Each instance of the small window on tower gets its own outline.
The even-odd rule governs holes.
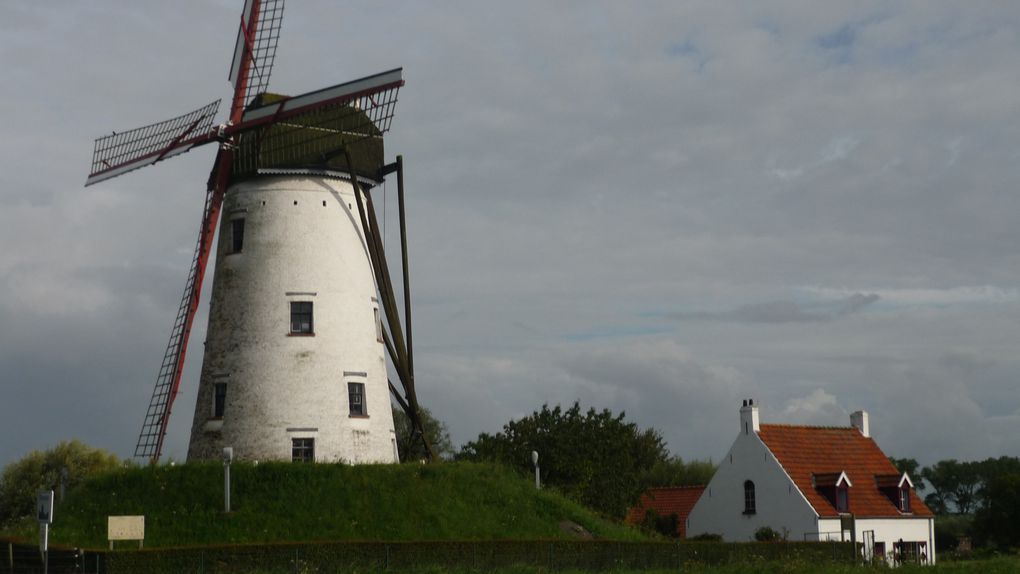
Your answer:
[[[243,248],[245,225],[245,218],[231,219],[231,253],[240,253]]]
[[[213,413],[213,418],[222,418],[225,410],[225,402],[227,387],[227,383],[214,383],[214,390]]]
[[[349,401],[349,414],[353,417],[362,417],[367,416],[367,411],[365,401],[365,388],[363,383],[348,383]]]
[[[309,301],[307,302],[292,301],[290,304],[291,308],[291,334],[313,334],[313,303]]]
[[[383,342],[383,331],[379,309],[374,307],[374,316],[376,328],[377,342]]]
[[[292,441],[292,462],[314,462],[314,438],[294,438]]]

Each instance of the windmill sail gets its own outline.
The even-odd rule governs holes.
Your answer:
[[[283,17],[284,0],[247,0],[242,14],[229,76],[229,80],[234,88],[234,96],[233,109],[242,108],[255,95],[266,91],[274,62]]]
[[[139,128],[102,137],[95,140],[93,160],[86,186],[106,180],[185,152],[194,147],[214,140],[211,130],[213,120],[220,104],[219,99],[198,109],[174,118]]]

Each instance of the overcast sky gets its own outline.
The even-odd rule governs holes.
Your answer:
[[[549,403],[625,410],[630,421],[660,430],[674,455],[720,459],[737,433],[741,399],[756,398],[763,421],[846,426],[852,410],[869,410],[873,434],[888,454],[924,462],[1020,454],[1020,199],[1020,4],[1013,2],[394,2],[289,0],[270,89],[294,95],[403,65],[406,82],[387,143],[387,155],[404,154],[407,176],[417,377],[421,399],[447,424],[457,445]],[[86,189],[93,138],[181,114],[231,93],[226,81],[242,0],[151,2],[9,0],[0,4],[0,67],[4,74],[0,127],[0,464],[71,437],[131,456],[188,271],[214,152],[211,146]],[[166,453],[179,461],[186,455],[208,305],[202,304]],[[394,184],[387,193],[390,240],[396,228]]]

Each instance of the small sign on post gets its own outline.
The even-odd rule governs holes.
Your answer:
[[[54,493],[52,490],[40,491],[37,496],[37,518],[40,524],[52,524]]]
[[[112,551],[115,540],[137,540],[140,550],[143,546],[143,542],[145,533],[145,524],[144,515],[139,516],[108,516],[108,533],[109,547]]]

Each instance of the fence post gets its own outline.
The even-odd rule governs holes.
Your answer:
[[[386,543],[385,548],[385,570],[389,571],[390,567],[390,545]]]
[[[12,574],[14,573],[14,569],[13,546],[13,542],[8,542],[8,560],[9,572]]]

